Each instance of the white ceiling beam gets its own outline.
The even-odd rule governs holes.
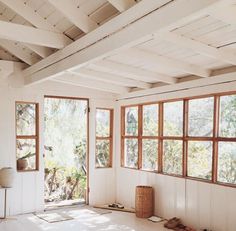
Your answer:
[[[14,11],[19,15],[25,19],[30,23],[37,28],[55,32],[60,33],[61,33],[68,42],[67,41],[68,44],[73,41],[67,37],[68,36],[62,34],[62,31],[61,31],[48,22],[48,20],[42,17],[35,11],[25,3],[23,1],[7,0],[1,0],[2,3],[13,10]],[[52,54],[52,50],[50,48],[34,45],[29,44],[25,44],[27,47],[39,55],[43,58],[44,58]],[[6,21],[6,19],[3,20]]]
[[[43,18],[35,11],[27,5],[27,2],[24,3],[23,1],[15,0],[0,0],[5,5],[9,8],[16,12],[19,15],[25,19],[30,23],[36,27],[42,29],[50,31],[59,32],[54,26],[49,23],[48,22],[48,21]]]
[[[178,60],[159,55],[155,53],[135,48],[131,48],[123,53],[124,55],[134,59],[144,60],[155,65],[160,65],[167,68],[172,69],[172,68],[178,70],[191,74],[203,77],[209,77],[211,74],[211,70],[203,68],[200,66],[188,63]]]
[[[122,12],[128,9],[137,3],[136,2],[135,0],[108,0],[108,2],[114,6],[118,11]]]
[[[41,46],[30,44],[24,43],[23,45],[25,46],[40,56],[40,57],[45,58],[52,54],[53,52],[53,50],[49,48]]]
[[[30,65],[32,65],[40,60],[36,57],[31,55],[20,47],[15,42],[2,39],[0,39],[0,46],[2,47],[9,52],[24,62]]]
[[[84,32],[87,33],[93,30],[98,27],[97,23],[94,21],[79,8],[77,6],[76,1],[70,0],[48,0],[52,5],[64,15],[65,15],[65,17],[75,25]]]
[[[229,24],[236,25],[236,5],[234,4],[230,5],[224,5],[224,6],[209,10],[209,14],[213,17],[224,22]]]
[[[129,88],[125,87],[119,86],[101,81],[94,80],[90,79],[80,76],[69,73],[65,73],[52,79],[54,81],[73,85],[83,87],[99,90],[112,93],[119,94],[124,94],[129,92]]]
[[[136,21],[143,16],[169,2],[170,0],[143,0],[137,4],[133,7],[119,15],[115,17],[111,20],[102,25],[95,30],[87,34],[63,49],[56,52],[47,58],[42,60],[36,64],[24,71],[24,75],[29,76],[36,72],[47,67],[76,53],[91,46],[97,42],[119,31],[127,25],[131,24],[132,22]]]
[[[108,70],[112,71],[116,70],[130,78],[132,78],[147,82],[162,82],[170,84],[172,84],[176,83],[177,79],[164,74],[161,74],[143,69],[125,64],[120,63],[104,59],[105,60],[102,60],[92,64],[92,66],[94,65],[105,69]]]
[[[220,70],[213,71],[213,74],[211,78],[202,78],[194,80],[183,82],[178,83],[173,85],[169,85],[161,87],[156,87],[149,89],[132,92],[123,95],[118,98],[118,100],[127,99],[131,99],[137,97],[142,97],[149,96],[157,94],[166,93],[173,93],[176,98],[176,94],[178,94],[178,91],[182,91],[185,90],[199,88],[200,86],[200,90],[201,92],[201,87],[207,87],[209,84],[211,87],[215,84],[216,84],[216,88],[220,91],[220,89],[218,85],[220,83],[224,83],[228,82],[230,83],[234,89],[234,85],[232,85],[232,81],[235,81],[236,72],[236,68],[234,67],[229,67],[231,68],[227,68]],[[234,90],[233,88],[232,91]]]
[[[52,50],[50,48],[34,45],[30,44],[26,44],[25,42],[24,46],[26,46],[26,47],[34,52],[43,58],[44,58],[50,55],[51,53],[52,55]],[[9,22],[8,18],[4,17],[6,16],[0,15],[0,20]],[[17,3],[19,2],[18,0]],[[22,3],[24,6],[23,2]]]
[[[11,22],[0,21],[0,38],[26,43],[32,44],[49,47],[56,48],[62,48],[69,44],[67,40],[66,40],[64,36],[58,33],[48,31],[18,24],[10,23]]]
[[[102,81],[119,85],[127,87],[137,87],[142,89],[146,89],[151,88],[151,84],[150,84],[143,82],[122,77],[122,76],[104,72],[92,70],[90,69],[81,68],[78,72],[72,72],[74,71],[70,72],[73,73],[83,77],[86,77],[90,79],[98,80]]]
[[[172,1],[168,4],[166,3],[170,1],[142,0],[142,1],[108,22],[83,37],[62,50],[52,55],[35,65],[24,71],[24,74],[27,84],[34,84],[48,79],[61,72],[77,66],[84,66],[94,61],[101,59],[118,52],[119,51],[136,45],[151,38],[153,33],[164,30],[170,30],[174,28],[190,21],[193,19],[206,15],[209,7],[215,7],[215,5],[223,2],[219,0],[190,0]],[[165,7],[161,7],[164,3]]]
[[[231,64],[236,65],[236,55],[235,53],[223,48],[216,48],[203,43],[186,37],[181,35],[179,35],[173,32],[169,32],[165,33],[159,34],[154,35],[158,38],[168,41],[181,47],[187,48],[190,49],[195,52],[221,61],[230,63]]]

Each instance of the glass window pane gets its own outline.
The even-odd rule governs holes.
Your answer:
[[[110,110],[97,109],[96,112],[96,136],[99,137],[109,137],[110,135]]]
[[[124,143],[124,161],[125,167],[137,168],[138,166],[138,139],[125,139]]]
[[[214,99],[215,98],[212,97],[208,98],[190,100],[189,103],[189,128],[188,133],[189,131],[189,136],[195,136],[208,137],[212,136],[213,132],[213,119],[214,103]]]
[[[144,105],[143,108],[143,135],[146,136],[158,136],[158,104],[154,104],[152,105]]]
[[[137,136],[138,134],[138,107],[127,107],[129,108],[125,108],[125,135]]]
[[[218,153],[218,181],[220,182],[227,183],[236,184],[236,143],[234,142],[219,142]]]
[[[171,174],[182,175],[182,170],[183,152],[183,142],[178,140],[164,140],[163,143],[163,172],[166,173]]]
[[[108,140],[97,140],[96,143],[96,167],[110,167],[110,141]]]
[[[232,95],[228,96],[224,96],[220,97],[220,128],[219,133],[221,137],[236,137],[236,95]]]
[[[36,106],[35,104],[21,103],[17,103],[16,106],[16,129],[17,135],[36,135]]]
[[[158,151],[158,140],[154,139],[143,139],[142,142],[142,169],[149,170],[157,170]]]
[[[164,103],[164,136],[182,136],[183,134],[183,101],[178,101],[176,102]]]
[[[188,164],[187,162],[188,170],[188,176],[190,176],[204,179],[211,180],[212,178],[212,142],[210,141],[189,141],[188,144]]]
[[[17,148],[17,169],[20,170],[35,170],[36,168],[36,144],[35,139],[17,139],[17,144],[16,142]]]

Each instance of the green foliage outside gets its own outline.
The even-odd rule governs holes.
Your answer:
[[[189,100],[189,135],[194,136],[212,137],[213,131],[213,117],[214,99],[212,97],[204,99]],[[188,175],[199,178],[212,180],[212,142],[206,141],[188,141]],[[236,142],[219,142],[218,161],[218,181],[228,183],[236,184]],[[236,137],[236,96],[222,96],[220,103],[220,137]],[[167,173],[182,175],[182,153],[183,145],[182,141],[172,140],[164,140],[163,145],[163,171]],[[181,100],[178,102],[168,103],[164,104],[164,135],[173,136],[182,136],[183,122],[183,104]],[[142,161],[144,169],[154,170],[156,167],[155,163],[157,156],[157,144],[148,140],[144,140],[142,145],[143,153]],[[137,168],[138,162],[138,144],[137,139],[125,139],[125,165],[128,167],[133,167]],[[157,108],[149,106],[149,110],[143,110],[143,123],[145,135],[154,135],[156,130],[157,121],[155,116]],[[131,135],[137,135],[138,127],[138,107],[126,108],[126,134]]]
[[[45,147],[45,202],[76,199],[85,199],[86,185],[86,163],[87,141],[87,101],[83,100],[62,99],[50,98],[46,98],[44,106],[45,115],[44,119],[45,123],[44,139]]]

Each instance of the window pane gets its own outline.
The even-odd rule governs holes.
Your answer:
[[[110,167],[110,141],[108,140],[97,140],[96,143],[96,167]]]
[[[213,132],[213,119],[214,103],[214,99],[212,96],[211,98],[207,98],[190,100],[189,103],[189,136],[195,136],[208,137],[212,136]]]
[[[20,170],[35,170],[36,168],[36,143],[34,139],[17,139],[17,169]]]
[[[189,141],[188,144],[188,176],[189,176],[206,179],[210,180],[212,177],[212,142],[210,141]]]
[[[220,97],[220,130],[219,132],[221,137],[236,137],[236,95],[233,95],[229,96],[224,96]]]
[[[182,170],[183,152],[183,142],[178,140],[164,140],[163,143],[163,171],[164,173],[173,174],[182,175]]]
[[[176,102],[164,103],[164,136],[182,136],[183,134],[183,101],[178,101]]]
[[[158,134],[158,104],[155,104],[151,105],[144,105],[143,108],[143,135],[146,136],[157,136]]]
[[[125,108],[125,135],[137,136],[138,134],[138,107],[127,107],[129,108]]]
[[[143,139],[142,144],[142,168],[146,170],[157,170],[158,145],[158,140],[154,139]]]
[[[98,109],[96,111],[96,136],[99,137],[109,137],[110,135],[110,110],[106,110]]]
[[[21,103],[17,103],[16,106],[16,129],[17,135],[36,135],[36,105],[34,104]]]
[[[125,139],[125,143],[124,158],[124,163],[126,167],[137,168],[138,166],[138,139]]]
[[[219,142],[218,155],[218,180],[219,182],[236,184],[236,143],[232,142]]]

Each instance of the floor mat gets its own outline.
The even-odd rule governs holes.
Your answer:
[[[66,214],[62,213],[55,212],[52,212],[48,213],[35,213],[34,215],[43,220],[49,223],[62,222],[62,221],[73,220],[74,218]]]

